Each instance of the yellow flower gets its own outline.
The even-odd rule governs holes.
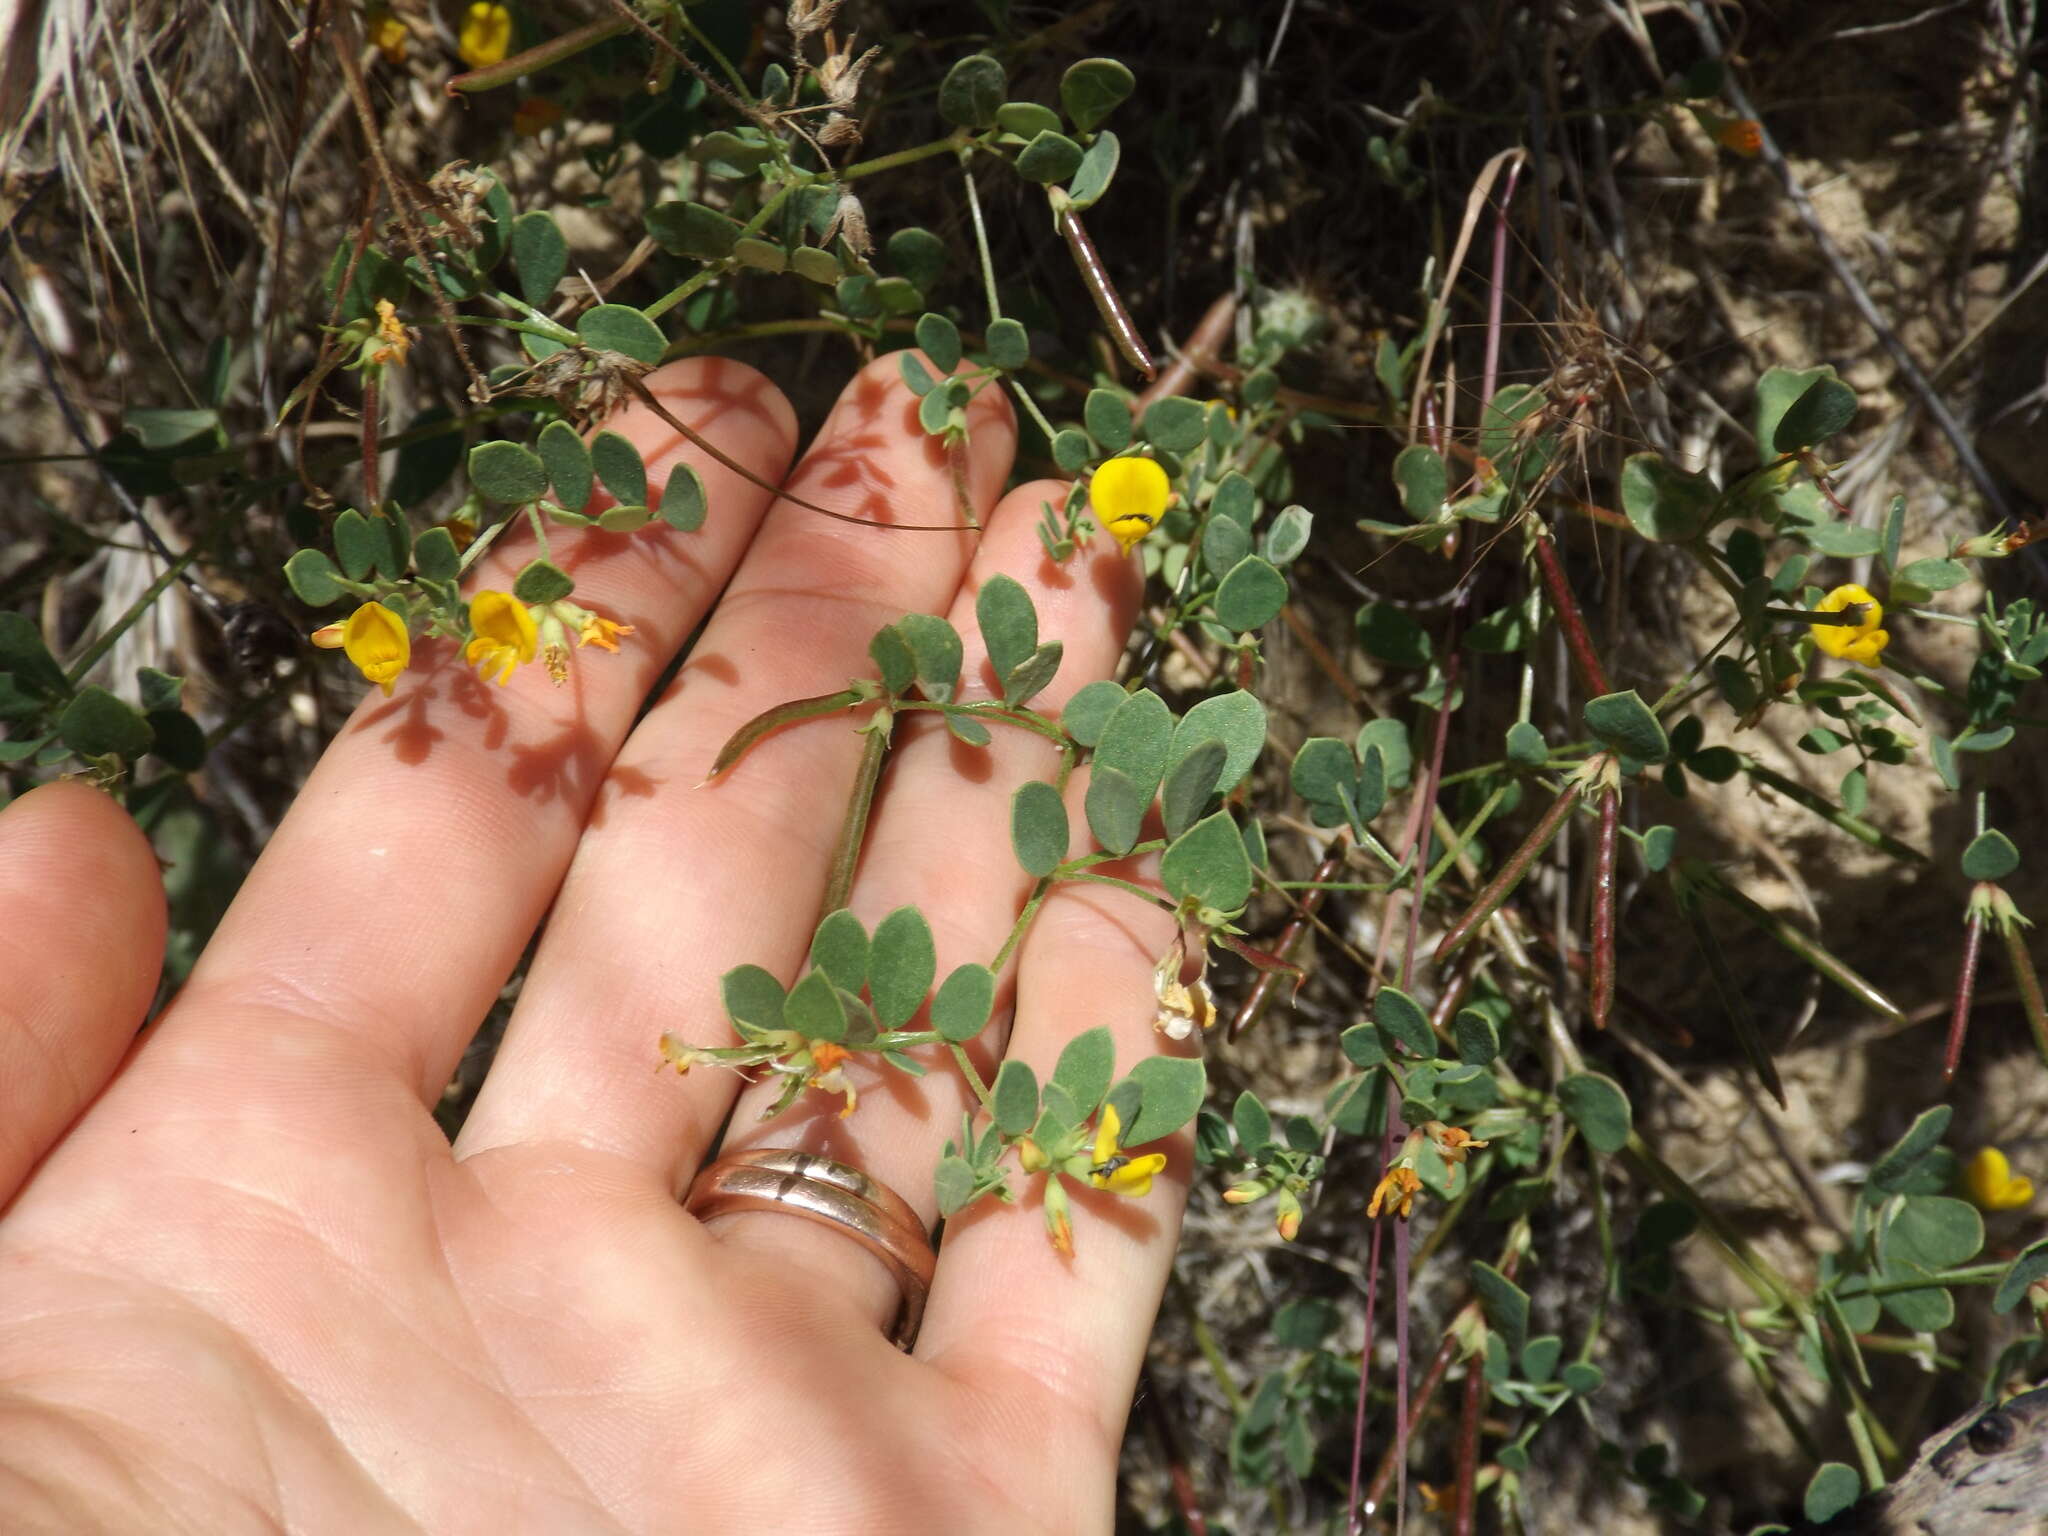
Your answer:
[[[1434,1121],[1427,1121],[1422,1128],[1434,1142],[1445,1164],[1463,1164],[1470,1149],[1486,1147],[1490,1143],[1472,1137],[1469,1131]]]
[[[458,55],[472,69],[481,69],[501,62],[508,53],[512,35],[512,16],[506,5],[479,1],[469,6],[459,33]]]
[[[2034,1188],[2029,1178],[2013,1176],[2007,1157],[1997,1148],[1988,1146],[1979,1150],[1964,1169],[1964,1184],[1971,1200],[1985,1211],[1997,1211],[2023,1208],[2033,1202]]]
[[[1133,1158],[1119,1151],[1121,1128],[1119,1113],[1113,1105],[1105,1104],[1099,1118],[1089,1177],[1092,1187],[1132,1198],[1141,1197],[1149,1192],[1153,1178],[1166,1166],[1166,1156],[1158,1153]]]
[[[1169,502],[1169,481],[1163,468],[1152,459],[1140,457],[1113,458],[1097,470],[1089,486],[1089,500],[1098,520],[1126,553],[1156,527]]]
[[[406,669],[410,658],[409,632],[403,620],[379,602],[365,602],[342,624],[326,625],[311,636],[313,643],[323,648],[342,648],[350,661],[388,697],[392,694],[397,676]]]
[[[1755,158],[1761,153],[1762,139],[1760,124],[1753,119],[1736,119],[1723,122],[1715,129],[1714,138],[1720,146],[1744,158]]]
[[[473,635],[465,650],[465,660],[478,666],[481,677],[488,682],[495,671],[501,687],[517,667],[533,659],[537,642],[537,627],[526,606],[507,593],[491,590],[478,591],[468,605]]]
[[[390,300],[378,299],[375,306],[378,317],[376,332],[366,350],[365,360],[370,364],[404,366],[413,334],[398,318],[394,305]]]
[[[594,644],[614,654],[618,651],[617,638],[635,633],[634,626],[621,624],[601,617],[593,612],[586,612],[578,632],[578,646]]]
[[[409,35],[404,23],[388,10],[380,9],[372,12],[368,20],[369,41],[380,50],[387,62],[396,65],[406,60]]]
[[[1410,1168],[1398,1165],[1389,1169],[1376,1187],[1368,1207],[1368,1218],[1375,1218],[1380,1214],[1383,1204],[1389,1212],[1405,1219],[1410,1216],[1415,1196],[1421,1189],[1420,1177]]]
[[[824,1091],[844,1094],[845,1104],[839,1113],[842,1119],[851,1115],[857,1106],[858,1098],[857,1091],[844,1072],[844,1064],[854,1053],[830,1041],[814,1041],[808,1046],[814,1069],[810,1078],[810,1086]]]
[[[1890,639],[1888,633],[1880,627],[1884,609],[1866,589],[1857,584],[1844,584],[1828,592],[1814,608],[1817,613],[1839,613],[1857,605],[1865,605],[1861,616],[1854,625],[1812,625],[1810,631],[1817,646],[1827,655],[1873,667]]]
[[[516,136],[532,137],[559,122],[563,116],[562,109],[554,102],[543,98],[531,97],[521,101],[513,112],[512,127]]]

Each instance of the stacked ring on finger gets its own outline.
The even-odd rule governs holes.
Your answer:
[[[915,1339],[936,1265],[936,1255],[921,1220],[907,1202],[883,1184],[851,1166],[791,1148],[761,1148],[730,1154],[701,1171],[685,1199],[685,1209],[702,1222],[745,1210],[796,1214],[843,1232],[881,1260],[899,1286],[902,1303],[889,1335],[891,1342],[908,1351]]]

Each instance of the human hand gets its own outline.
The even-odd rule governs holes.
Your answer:
[[[1106,1531],[1124,1414],[1173,1251],[1184,1192],[1185,1146],[1143,1202],[1085,1196],[1072,1258],[1054,1253],[1036,1213],[979,1207],[950,1223],[915,1352],[902,1355],[883,1336],[901,1298],[883,1265],[830,1227],[767,1212],[698,1224],[677,1203],[701,1165],[741,1147],[800,1144],[866,1170],[933,1220],[932,1164],[972,1098],[941,1054],[925,1079],[875,1078],[848,1121],[825,1094],[758,1125],[763,1093],[722,1072],[658,1073],[658,1037],[725,1043],[718,975],[744,960],[793,976],[808,944],[862,741],[841,719],[783,731],[714,785],[698,787],[721,742],[760,709],[867,674],[867,636],[906,611],[951,612],[977,682],[973,593],[997,570],[1021,580],[1066,656],[1045,708],[1112,670],[1135,608],[1136,573],[1106,539],[1062,569],[1044,561],[1033,528],[1045,483],[1002,497],[1016,434],[997,390],[976,397],[966,481],[986,535],[889,532],[819,518],[710,461],[642,407],[611,423],[638,444],[658,485],[678,459],[695,463],[711,495],[703,531],[556,538],[579,600],[636,626],[621,655],[577,664],[560,690],[529,666],[501,689],[480,684],[451,645],[423,646],[390,700],[372,692],[316,768],[179,997],[137,1042],[166,926],[157,869],[146,843],[111,802],[76,784],[37,789],[0,814],[0,970],[0,1503],[8,1530]],[[1050,769],[1054,749],[1021,731],[969,752],[927,716],[901,723],[851,904],[867,920],[912,901],[933,920],[941,968],[996,952],[1029,886],[1007,841],[1011,791]],[[1018,957],[1008,1051],[1046,1072],[1069,1036],[1108,1023],[1123,1061],[1155,1051],[1149,981],[1172,921],[1125,895],[1057,886]],[[860,373],[787,484],[808,499],[873,520],[950,521],[948,472],[889,359]],[[795,445],[793,412],[766,379],[731,361],[688,360],[647,379],[667,408],[772,483]],[[545,914],[547,924],[489,1079],[452,1150],[427,1110]],[[709,612],[679,679],[636,725],[645,690]],[[508,533],[478,583],[500,587],[531,552]]]

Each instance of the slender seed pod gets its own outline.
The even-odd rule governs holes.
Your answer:
[[[1056,214],[1057,223],[1103,322],[1124,358],[1148,380],[1155,378],[1157,370],[1142,339],[1107,274],[1078,214],[1072,208],[1060,208]]]

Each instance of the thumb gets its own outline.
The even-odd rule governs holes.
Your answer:
[[[5,1205],[38,1162],[106,1083],[142,1023],[159,976],[167,923],[161,878],[148,841],[123,810],[104,794],[74,781],[37,787],[0,812],[0,974],[13,979],[0,992],[0,1208]]]

